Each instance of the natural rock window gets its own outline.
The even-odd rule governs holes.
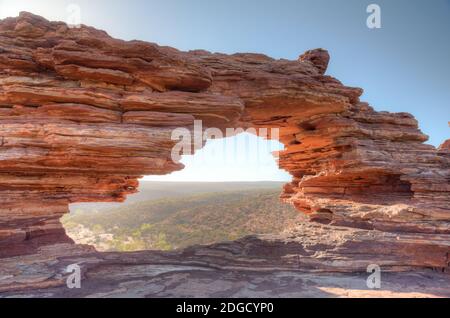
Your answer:
[[[249,235],[264,234],[276,234],[293,226],[304,217],[293,207],[279,201],[279,197],[284,181],[266,181],[272,179],[285,180],[289,175],[279,169],[271,153],[283,149],[282,145],[275,141],[269,141],[251,134],[246,133],[233,137],[208,141],[203,149],[191,156],[185,156],[182,161],[186,166],[184,170],[162,177],[149,177],[141,179],[138,194],[130,195],[124,203],[98,203],[72,204],[70,208],[71,212],[61,219],[67,233],[76,243],[93,245],[100,251],[171,250],[185,248],[192,245],[217,243],[239,239]]]

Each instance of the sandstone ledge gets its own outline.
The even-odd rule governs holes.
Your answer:
[[[440,297],[450,297],[450,275],[429,269],[418,269],[405,271],[405,268],[389,268],[389,260],[384,259],[381,268],[381,289],[371,289],[367,287],[366,281],[369,274],[364,270],[359,270],[372,259],[361,257],[358,262],[351,262],[351,252],[347,251],[349,258],[340,264],[336,257],[326,265],[327,258],[306,256],[314,247],[299,244],[292,241],[286,242],[286,236],[261,236],[245,238],[236,242],[194,247],[182,251],[168,252],[151,251],[127,253],[99,253],[86,246],[76,245],[53,245],[42,247],[37,254],[3,259],[3,264],[0,270],[0,297],[164,297],[254,297],[258,298],[299,297],[410,297],[417,298]],[[82,276],[80,289],[69,289],[66,285],[67,274],[66,267],[72,264],[79,264]],[[343,266],[347,262],[347,269]]]

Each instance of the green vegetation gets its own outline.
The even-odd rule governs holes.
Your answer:
[[[259,189],[251,190],[198,194],[181,197],[175,197],[138,202],[107,210],[86,212],[80,210],[63,218],[63,223],[69,234],[81,243],[92,242],[101,250],[120,251],[129,251],[149,249],[164,250],[176,249],[198,244],[206,244],[236,239],[247,235],[279,232],[293,223],[298,219],[299,215],[291,206],[279,202],[279,189]],[[80,237],[81,233],[97,237],[84,242]]]

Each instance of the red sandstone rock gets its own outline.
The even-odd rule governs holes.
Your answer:
[[[449,151],[450,151],[450,139],[446,140],[439,148],[439,151],[444,151],[442,152]]]
[[[301,55],[299,59],[303,62],[306,61],[312,62],[311,63],[321,72],[319,73],[324,74],[327,70],[330,58],[329,53],[325,50],[321,49],[317,49],[315,50],[308,51]]]
[[[416,120],[410,114],[377,112],[359,100],[363,90],[345,86],[336,79],[324,75],[330,57],[325,50],[307,51],[298,61],[276,60],[257,54],[214,54],[203,51],[181,52],[174,49],[137,41],[126,42],[109,37],[105,32],[86,27],[71,29],[61,22],[51,22],[28,13],[22,13],[19,17],[0,20],[0,257],[29,253],[43,245],[68,241],[58,221],[70,202],[123,201],[128,193],[136,192],[140,175],[165,174],[181,169],[182,165],[172,162],[170,152],[174,144],[169,135],[173,127],[191,127],[194,119],[204,120],[204,127],[280,127],[280,138],[286,147],[280,154],[280,166],[293,175],[293,182],[286,186],[282,198],[307,214],[317,225],[295,235],[291,243],[295,250],[293,262],[298,265],[340,271],[361,270],[373,261],[392,268],[431,267],[448,269],[450,246],[450,160],[445,145],[438,150],[422,143],[428,139],[418,128]],[[252,245],[252,252],[268,257],[280,246],[269,241],[260,245]],[[291,253],[278,251],[273,260],[273,267]],[[295,257],[303,258],[300,265]]]
[[[344,235],[355,236],[344,229],[344,233],[339,233],[342,229],[328,231],[331,244],[338,246],[338,252],[322,255],[314,253],[317,242],[308,230],[305,234],[300,227],[297,232],[280,236],[251,237],[236,241],[170,252],[150,251],[127,253],[99,253],[85,245],[61,244],[41,247],[38,253],[3,259],[0,268],[0,297],[101,297],[179,297],[183,298],[202,297],[271,297],[402,297],[414,298],[423,297],[450,297],[450,276],[436,271],[418,269],[413,272],[404,272],[404,268],[396,266],[395,271],[382,271],[382,289],[369,289],[366,283],[369,273],[355,273],[355,268],[364,267],[367,262],[365,254],[355,255],[355,247]],[[81,268],[81,288],[69,289],[65,283],[70,274],[66,270],[70,264],[78,264]],[[396,263],[388,247],[383,242],[377,248],[383,270],[387,264]],[[304,248],[290,236],[297,236],[300,242],[312,244]],[[405,254],[413,247],[405,242]],[[355,256],[359,257],[359,262],[354,261]],[[319,227],[309,223],[309,227]]]

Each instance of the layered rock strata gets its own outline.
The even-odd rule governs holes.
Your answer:
[[[367,284],[368,272],[335,272],[336,266],[329,266],[326,259],[315,256],[311,251],[320,244],[315,239],[309,248],[300,251],[303,236],[299,236],[297,241],[289,238],[289,232],[279,236],[267,236],[251,237],[232,242],[200,247],[194,247],[181,251],[168,252],[150,251],[127,253],[98,253],[85,246],[69,244],[63,244],[42,246],[38,253],[2,259],[0,270],[0,297],[179,297],[250,297],[254,298],[309,297],[450,297],[450,278],[448,274],[422,269],[414,271],[389,272],[383,271],[381,275],[381,289],[372,289]],[[68,273],[66,269],[74,264],[80,265],[80,288],[69,289],[65,283],[71,280],[72,272]],[[345,267],[356,265],[350,248],[341,255],[348,255]],[[302,226],[320,227],[312,224],[304,223],[291,234],[297,236],[296,231],[303,232]],[[378,259],[383,259],[381,253]],[[305,235],[313,234],[308,231]],[[387,264],[384,259],[382,265]]]
[[[138,190],[138,178],[144,175],[168,174],[184,167],[171,159],[171,151],[178,141],[171,138],[173,128],[193,129],[194,120],[202,120],[203,128],[278,128],[285,150],[279,153],[279,165],[293,176],[293,181],[284,188],[282,199],[308,215],[313,225],[304,224],[304,230],[285,247],[296,245],[285,255],[311,261],[311,267],[342,271],[358,271],[375,262],[395,270],[428,267],[448,269],[450,258],[450,156],[445,145],[438,150],[426,144],[427,138],[418,128],[418,124],[411,114],[379,112],[360,100],[362,89],[349,87],[325,74],[330,57],[323,49],[308,51],[295,61],[277,60],[258,54],[239,54],[229,55],[199,51],[181,52],[175,49],[139,41],[128,42],[111,38],[106,33],[87,26],[71,30],[63,22],[52,22],[28,13],[21,13],[19,17],[0,20],[0,258],[33,253],[44,246],[70,242],[59,222],[61,215],[68,212],[68,204],[76,202],[119,202]],[[279,244],[271,245],[270,240],[261,245],[251,245],[252,252],[281,257]]]

